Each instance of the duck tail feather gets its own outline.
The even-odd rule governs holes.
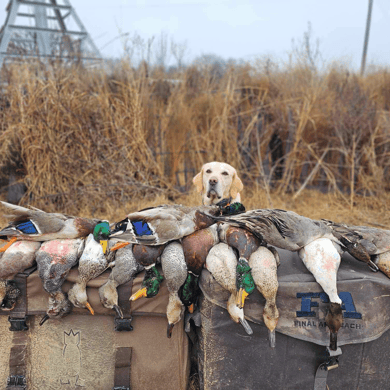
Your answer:
[[[4,201],[1,201],[1,204],[7,208],[12,210],[16,215],[25,214],[29,215],[31,212],[31,210],[27,208],[17,205],[12,204]]]

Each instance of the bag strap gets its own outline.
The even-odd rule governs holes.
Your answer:
[[[114,321],[115,323],[115,331],[132,331],[133,329],[131,323],[132,319],[131,312],[131,303],[128,298],[132,295],[133,278],[130,281],[122,285],[118,286],[117,290],[118,292],[118,304],[122,311],[123,315],[123,319],[117,316],[116,316]]]
[[[27,332],[12,332],[12,346],[10,351],[9,366],[9,370],[10,376],[8,377],[6,390],[26,390],[27,359],[27,350],[28,336]]]
[[[28,302],[27,301],[27,277],[33,273],[37,269],[36,265],[31,267],[16,275],[14,279],[18,289],[20,290],[20,295],[18,299],[17,303],[14,308],[10,313],[8,319],[11,325],[10,331],[24,331],[28,330],[27,319]]]
[[[25,390],[27,385],[26,377],[27,371],[27,351],[28,335],[26,331],[29,329],[26,322],[27,318],[27,277],[37,269],[37,267],[33,266],[20,273],[17,274],[14,279],[17,286],[21,293],[14,308],[10,313],[8,319],[11,325],[9,330],[12,331],[12,346],[10,351],[9,366],[9,371],[10,375],[7,381],[7,390]]]
[[[115,360],[114,387],[113,390],[130,390],[130,377],[131,369],[132,347],[116,347]]]
[[[338,368],[339,360],[338,358],[342,353],[340,346],[336,351],[332,351],[327,347],[326,351],[329,358],[324,362],[320,364],[316,372],[315,380],[314,385],[314,390],[327,390],[327,381],[328,371]]]

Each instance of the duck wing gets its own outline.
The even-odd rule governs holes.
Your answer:
[[[8,226],[0,231],[0,235],[13,236],[36,235],[59,232],[64,226],[65,217],[61,218],[59,214],[52,214],[41,211],[28,209],[24,207],[11,204],[4,202],[0,202],[6,207],[12,211],[12,214],[6,216],[11,219],[11,220]]]
[[[390,251],[390,230],[383,229],[365,226],[350,226],[351,229],[361,235],[363,238],[361,241],[362,243],[367,249],[370,254],[379,254]]]
[[[56,239],[85,237],[92,232],[94,227],[99,220],[84,218],[70,216],[58,213],[49,213],[36,209],[32,210],[24,207],[11,204],[4,202],[0,202],[13,212],[6,217],[11,219],[9,225],[0,231],[0,236],[14,236],[25,237],[27,236],[31,239],[44,241]]]
[[[336,237],[342,248],[355,258],[360,261],[367,263],[371,270],[378,271],[378,268],[376,264],[372,262],[371,255],[375,254],[379,252],[377,247],[373,241],[375,240],[376,236],[372,234],[368,234],[362,229],[344,224],[335,223],[335,222],[327,220],[323,220],[327,225],[331,227],[333,236]],[[387,245],[390,250],[390,244],[387,239]]]
[[[331,236],[331,229],[321,222],[317,222],[292,212],[278,209],[259,209],[249,211],[245,213],[227,217],[222,216],[214,218],[217,220],[222,220],[234,226],[240,227],[249,230],[255,235],[269,244],[286,250],[297,251],[309,243],[317,238]]]
[[[214,223],[214,218],[207,214],[210,211],[215,212],[215,207],[210,209],[202,207],[190,207],[178,205],[164,205],[158,207],[146,209],[145,210],[129,214],[125,219],[115,224],[110,237],[137,244],[150,245],[161,245],[173,240],[177,240],[192,233],[197,230],[208,227]]]
[[[342,223],[338,223],[328,220],[322,220],[329,226],[330,226],[333,234],[347,250],[352,255],[356,257],[355,254],[350,252],[355,248],[359,247],[363,247],[359,249],[366,252],[366,256],[379,253],[378,248],[375,241],[380,240],[384,238],[387,243],[387,246],[390,250],[390,231],[382,236],[380,232],[382,229],[371,228],[355,226],[350,226]]]

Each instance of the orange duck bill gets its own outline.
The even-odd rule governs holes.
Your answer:
[[[87,302],[85,306],[90,312],[93,316],[94,315],[94,311],[90,304]]]
[[[129,300],[132,301],[134,301],[142,297],[146,297],[147,295],[147,288],[145,287],[139,290],[131,296]]]

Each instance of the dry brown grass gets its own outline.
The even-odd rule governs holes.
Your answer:
[[[379,70],[362,78],[336,66],[321,74],[304,64],[282,69],[248,65],[229,68],[222,77],[192,66],[174,76],[180,83],[170,83],[162,69],[131,68],[123,62],[110,71],[64,68],[55,65],[47,69],[25,65],[14,65],[6,69],[2,76],[9,82],[1,97],[0,160],[4,185],[10,169],[17,170],[19,179],[28,188],[20,204],[30,204],[48,211],[56,211],[117,220],[129,211],[166,202],[197,204],[199,199],[191,191],[191,179],[203,163],[214,160],[227,161],[238,169],[245,182],[244,200],[247,208],[276,207],[291,209],[314,218],[326,218],[356,223],[377,224],[390,227],[390,221],[386,216],[389,205],[387,194],[390,176],[390,115],[390,74],[385,70]],[[269,142],[276,137],[283,148],[282,154],[273,157]],[[2,199],[6,197],[7,187],[3,185]],[[322,192],[311,190],[320,187]]]

